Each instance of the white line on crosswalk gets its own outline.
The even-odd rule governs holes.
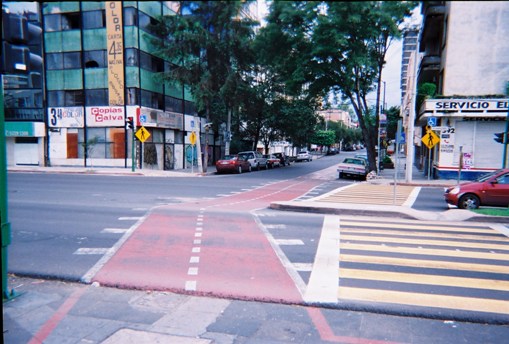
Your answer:
[[[106,253],[111,249],[108,248],[80,248],[74,252],[74,254],[79,255],[102,255]]]
[[[308,302],[322,302],[337,303],[337,287],[339,275],[339,244],[340,240],[339,229],[339,216],[325,216],[313,267],[307,288],[303,299]]]

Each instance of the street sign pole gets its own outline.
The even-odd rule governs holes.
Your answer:
[[[8,220],[7,184],[6,151],[5,126],[4,106],[3,89],[3,77],[0,75],[0,191],[0,215],[1,237],[1,248],[2,270],[2,288],[3,300],[9,300],[16,296],[14,291],[9,291],[8,284],[8,247],[11,242],[11,229]]]
[[[135,130],[133,127],[132,134],[131,152],[132,160],[132,169],[131,167],[132,172],[135,172],[135,137]]]

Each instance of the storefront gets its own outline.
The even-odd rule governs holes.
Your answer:
[[[40,122],[5,122],[6,150],[8,166],[23,165],[27,165],[44,166],[45,124]]]
[[[421,109],[418,123],[422,126],[423,138],[426,134],[426,127],[429,125],[440,141],[430,149],[425,142],[422,142],[418,161],[426,172],[431,170],[432,177],[442,179],[456,179],[460,175],[461,179],[472,180],[485,173],[501,168],[503,164],[504,156],[503,144],[496,142],[495,138],[497,133],[505,132],[506,122],[508,115],[508,99],[427,99]]]

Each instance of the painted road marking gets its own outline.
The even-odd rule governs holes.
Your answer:
[[[399,185],[395,188],[390,185],[377,185],[366,183],[357,183],[348,188],[342,188],[316,198],[321,202],[350,203],[363,204],[367,203],[371,204],[388,205],[400,205],[409,204],[415,196],[414,187],[412,186],[405,186]]]
[[[294,268],[298,271],[305,272],[311,272],[313,268],[313,264],[311,263],[293,263]]]
[[[286,225],[282,224],[274,224],[270,225],[265,225],[265,228],[270,229],[286,229],[287,227]]]
[[[119,217],[118,220],[123,221],[131,221],[129,220],[137,221],[143,218],[141,217]]]
[[[304,245],[304,243],[302,240],[298,239],[276,239],[275,242],[279,245]]]
[[[74,254],[79,255],[103,255],[109,251],[111,249],[109,248],[78,248],[74,253]]]
[[[307,302],[337,302],[337,294],[336,294],[338,279],[338,263],[339,251],[338,253],[340,239],[339,224],[340,221],[338,216],[325,216],[318,246],[309,282],[303,299]]]
[[[126,232],[130,229],[124,228],[105,228],[100,232],[103,233],[121,234],[127,233]]]
[[[350,300],[370,302],[377,302],[424,307],[433,307],[452,310],[509,314],[509,238],[488,225],[476,224],[452,224],[409,221],[381,222],[348,219],[341,220],[340,235],[339,283],[337,293],[339,301]]]
[[[185,288],[186,291],[196,291],[197,283],[196,281],[186,281]]]

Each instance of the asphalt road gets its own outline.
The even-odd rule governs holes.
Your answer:
[[[289,303],[296,303],[310,281],[323,232],[324,216],[316,214],[300,214],[266,210],[268,203],[273,200],[313,197],[355,181],[339,180],[327,170],[340,159],[336,156],[313,161],[294,164],[290,167],[237,175],[208,176],[201,178],[172,178],[20,173],[9,173],[9,214],[13,232],[13,242],[9,249],[9,270],[17,274],[87,282],[97,281],[106,285],[201,293],[207,295]],[[401,293],[413,293],[414,300],[419,298],[423,289],[430,288],[435,294],[470,298],[505,299],[507,292],[480,287],[479,292],[431,283],[414,283],[405,285],[406,281],[391,284],[381,278],[345,277],[347,288],[334,291],[333,295],[371,285],[376,292],[398,288]],[[401,241],[398,234],[381,244],[367,248],[370,244],[369,235],[365,238],[355,237],[354,243],[344,242],[341,251],[361,250],[360,256],[387,257],[388,251],[384,246],[392,246]],[[413,301],[414,308],[401,307],[400,299],[387,299],[388,307],[378,303],[375,308],[391,313],[424,314],[423,309],[429,311],[428,317],[438,313],[444,315],[441,304],[436,299],[433,307]],[[444,207],[440,188],[423,189],[414,206],[429,209],[437,204]],[[421,249],[421,240],[436,240],[424,233],[420,239],[404,244],[408,251],[392,252],[393,258],[416,259],[412,251]],[[343,305],[351,308],[362,303],[363,310],[378,311],[369,306],[372,302],[348,294]],[[452,278],[447,273],[435,274],[433,268],[425,273],[414,266],[415,270],[396,271],[400,274],[428,275],[440,279]],[[505,274],[491,275],[478,272],[464,277],[490,281],[508,279]],[[392,225],[411,232],[421,224],[408,223]],[[459,224],[458,229],[442,228],[442,236],[458,230],[468,232]],[[444,313],[462,319],[462,312],[473,310],[458,308],[455,313]],[[491,268],[503,267],[505,262],[489,261]],[[362,274],[381,267],[370,263],[369,269],[360,269]],[[478,263],[478,257],[474,255],[470,260],[456,263]],[[434,247],[433,256],[444,254],[440,247]],[[362,263],[354,260],[349,262],[350,270]],[[209,236],[208,241],[199,240],[206,231]],[[380,221],[374,220],[374,224],[367,227],[380,227]],[[440,265],[447,260],[433,257]],[[171,277],[161,280],[161,272]],[[441,242],[441,245],[452,246],[454,252],[454,244]],[[452,263],[447,271],[456,269]],[[226,263],[230,268],[223,271]],[[256,275],[257,284],[252,283]]]

